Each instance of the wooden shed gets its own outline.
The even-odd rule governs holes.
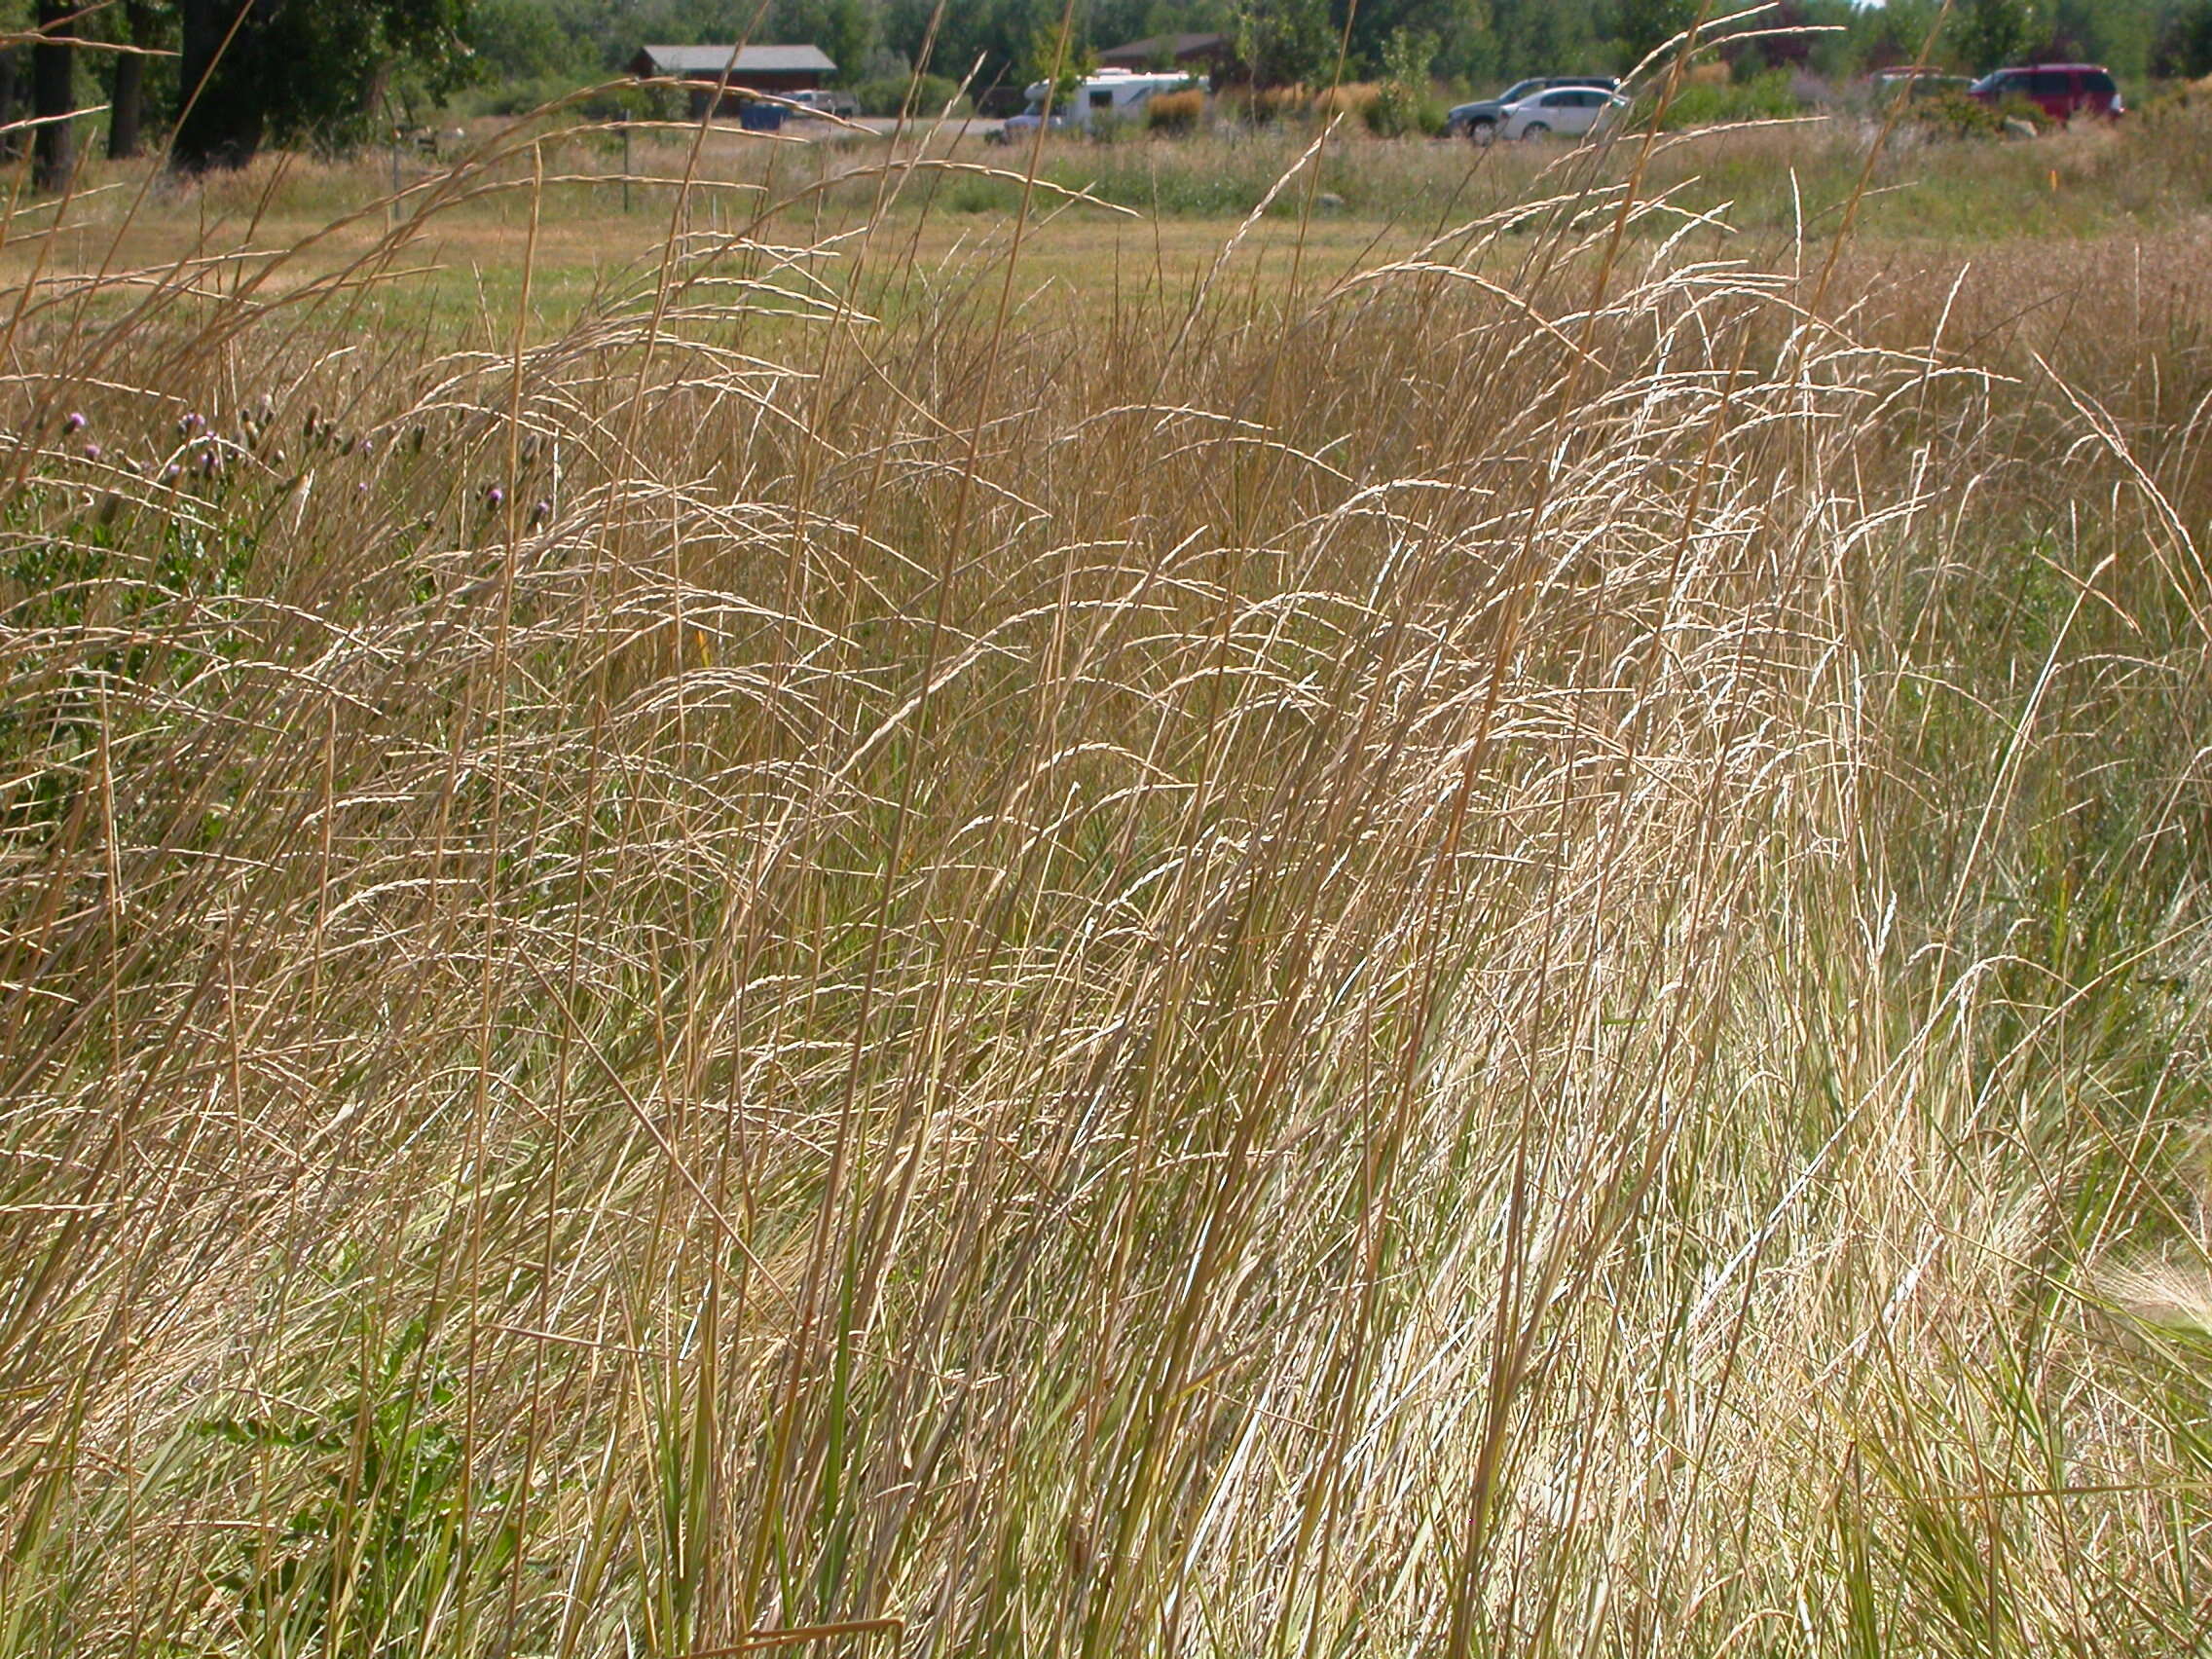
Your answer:
[[[737,115],[748,93],[762,92],[783,96],[822,87],[838,70],[835,61],[812,45],[724,45],[680,46],[650,45],[643,48],[631,61],[631,71],[641,78],[674,79],[689,83],[690,116],[695,120],[704,117],[719,86],[721,90],[716,115]]]

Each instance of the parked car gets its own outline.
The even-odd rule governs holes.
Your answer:
[[[1504,107],[1496,124],[1496,137],[1508,140],[1537,139],[1552,136],[1581,136],[1591,133],[1604,120],[1631,107],[1631,100],[1616,92],[1585,87],[1549,90]]]
[[[1520,81],[1495,97],[1456,106],[1447,113],[1446,124],[1448,132],[1486,144],[1496,136],[1496,129],[1504,108],[1545,91],[1562,88],[1583,88],[1613,92],[1619,87],[1616,79],[1603,76],[1539,77]]]
[[[2125,104],[2113,75],[2102,66],[2087,64],[2042,64],[2002,68],[1972,85],[1969,95],[1995,106],[2019,98],[2031,103],[2052,121],[2062,124],[2085,114],[2114,120],[2124,113]]]
[[[1194,75],[1177,72],[1148,73],[1110,68],[1095,71],[1069,94],[1051,101],[1051,126],[1055,130],[1090,130],[1104,122],[1136,119],[1155,93],[1187,90],[1202,85]],[[1001,142],[1010,142],[1035,131],[1043,121],[1049,85],[1041,81],[1026,89],[1026,106],[1020,114],[1008,118],[995,136]]]
[[[828,89],[813,89],[794,92],[789,95],[795,115],[835,117],[848,120],[857,118],[861,112],[859,98],[851,92]]]

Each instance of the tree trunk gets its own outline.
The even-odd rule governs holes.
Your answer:
[[[39,0],[36,16],[42,38],[33,46],[32,66],[34,115],[48,122],[34,130],[34,187],[42,192],[57,193],[66,188],[73,174],[75,160],[74,124],[65,118],[74,110],[75,20],[79,7],[74,0]]]
[[[251,161],[265,136],[266,112],[255,74],[266,20],[281,0],[181,0],[180,92],[183,103],[172,148],[173,163],[185,171],[241,167]]]
[[[117,56],[112,87],[108,153],[110,159],[131,158],[139,153],[143,111],[145,58],[132,53]],[[152,44],[154,23],[148,0],[125,0],[124,15],[127,43],[143,48]]]
[[[360,104],[360,113],[373,124],[386,114],[386,107],[393,72],[393,65],[387,60],[378,64],[368,76],[363,87]]]
[[[0,123],[12,128],[23,115],[22,98],[23,81],[20,52],[15,48],[0,50]],[[13,160],[20,157],[24,150],[25,134],[19,129],[0,131],[0,156]]]

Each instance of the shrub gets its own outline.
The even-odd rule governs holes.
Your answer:
[[[1160,93],[1149,99],[1145,112],[1145,124],[1151,130],[1171,133],[1187,133],[1195,130],[1202,120],[1206,106],[1206,92],[1195,88],[1187,91]]]
[[[1365,111],[1365,121],[1370,130],[1382,137],[1441,135],[1446,130],[1447,109],[1436,97],[1407,91],[1389,89]]]
[[[648,122],[669,119],[680,109],[676,94],[665,88],[615,84],[600,88],[577,107],[577,114],[586,121],[605,123],[627,122]]]
[[[2008,122],[2021,122],[2033,127],[2039,132],[2048,131],[2058,125],[2043,108],[2025,95],[2016,92],[2006,95],[1992,110],[2000,129]]]
[[[1433,136],[1445,131],[1447,109],[1426,87],[1392,82],[1385,83],[1362,113],[1368,129],[1380,137]]]
[[[1678,91],[1668,106],[1664,125],[1671,129],[1794,117],[1804,108],[1794,90],[1788,70],[1771,70],[1742,84],[1692,76]],[[1633,121],[1648,122],[1653,106],[1651,97],[1640,100]]]
[[[1306,105],[1307,112],[1323,121],[1340,114],[1363,120],[1383,92],[1381,85],[1374,83],[1351,83],[1325,89],[1314,94]]]
[[[1925,131],[1954,138],[2002,137],[2009,112],[1951,90],[1938,94],[1912,100],[1905,117]]]
[[[951,115],[964,118],[974,113],[974,103],[959,83],[947,77],[926,74],[917,77],[894,76],[866,81],[853,89],[865,116],[895,117],[907,108],[915,118],[934,118],[950,107]]]
[[[578,90],[577,78],[551,73],[502,80],[467,91],[453,99],[448,108],[456,118],[466,119],[484,116],[509,118],[527,115]]]
[[[1220,95],[1219,104],[1224,113],[1254,125],[1263,125],[1305,114],[1309,108],[1309,90],[1302,85],[1289,85],[1259,89],[1244,87],[1231,89]]]

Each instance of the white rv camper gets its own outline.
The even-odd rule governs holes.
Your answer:
[[[1050,125],[1056,130],[1092,130],[1104,123],[1141,118],[1145,103],[1157,93],[1189,90],[1201,84],[1196,77],[1184,72],[1141,72],[1106,67],[1086,78],[1071,93],[1052,100]],[[1004,124],[1003,135],[1009,139],[1035,130],[1044,118],[1050,85],[1041,81],[1026,89],[1026,108]]]

